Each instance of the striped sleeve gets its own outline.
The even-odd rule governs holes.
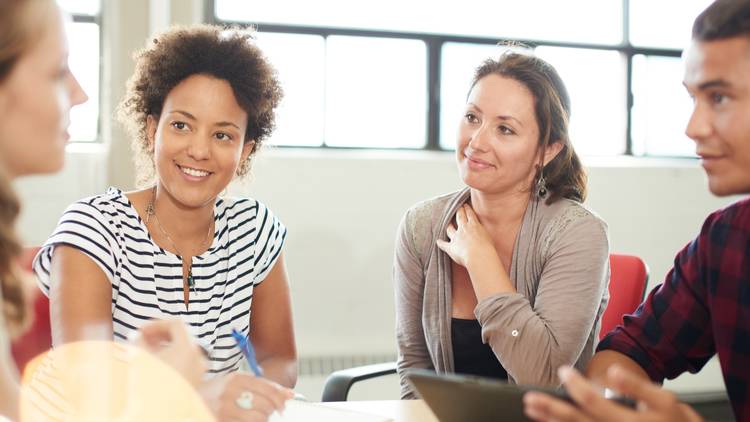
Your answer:
[[[254,286],[260,284],[266,277],[273,267],[281,252],[284,243],[287,229],[280,221],[264,204],[258,202],[258,206],[257,215],[255,221],[257,225],[255,233],[256,237],[254,242],[255,248],[255,258],[254,266],[256,269],[254,280]]]
[[[103,272],[113,286],[119,282],[116,276],[119,250],[116,234],[116,225],[115,221],[117,214],[113,207],[111,211],[101,204],[83,200],[73,204],[66,209],[51,237],[47,240],[34,260],[33,267],[40,287],[44,293],[48,295],[52,280],[50,278],[51,262],[54,249],[57,245],[64,245],[72,247],[86,254]]]

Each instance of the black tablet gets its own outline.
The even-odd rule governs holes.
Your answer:
[[[506,421],[530,421],[524,414],[522,398],[527,391],[541,391],[569,402],[573,403],[563,389],[558,389],[510,384],[499,380],[470,375],[450,374],[436,374],[433,370],[411,369],[406,372],[406,377],[419,395],[426,403],[441,422],[462,422],[471,421],[475,422]],[[634,401],[626,399],[618,399],[622,404],[633,407]]]

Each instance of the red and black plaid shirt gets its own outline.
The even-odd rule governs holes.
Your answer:
[[[714,354],[718,354],[727,391],[737,420],[750,422],[750,197],[710,215],[706,220],[698,237],[680,251],[664,283],[653,290],[633,315],[625,316],[622,324],[608,334],[598,346],[598,350],[613,350],[624,354],[640,364],[655,383],[674,378],[686,371],[697,373]]]

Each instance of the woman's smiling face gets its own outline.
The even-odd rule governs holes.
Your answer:
[[[528,192],[535,174],[535,165],[539,163],[538,149],[539,131],[534,108],[535,100],[531,92],[521,83],[513,79],[494,74],[490,74],[477,81],[470,93],[459,129],[457,146],[456,150],[459,173],[464,183],[470,187],[486,193]]]
[[[248,157],[253,148],[253,142],[244,142],[248,116],[238,103],[230,84],[225,80],[202,74],[194,74],[183,80],[169,92],[165,100],[158,121],[151,115],[148,119],[148,138],[154,149],[154,159],[159,184],[174,201],[182,207],[193,208],[213,204],[214,199],[226,188],[236,174],[239,163]]]

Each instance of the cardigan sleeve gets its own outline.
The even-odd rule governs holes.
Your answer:
[[[581,354],[594,327],[607,286],[609,273],[608,258],[609,248],[605,223],[596,216],[580,208],[572,208],[563,213],[562,217],[550,223],[552,234],[547,251],[542,255],[543,265],[535,296],[532,301],[520,293],[509,293],[493,295],[480,302],[475,309],[475,314],[481,325],[483,341],[490,345],[498,359],[511,377],[519,384],[560,385],[556,371],[561,364],[574,365]]]
[[[398,346],[398,357],[397,366],[400,382],[402,399],[412,399],[417,397],[405,377],[405,370],[409,368],[434,368],[428,350],[422,322],[422,312],[424,297],[424,286],[425,280],[423,268],[420,257],[416,251],[414,237],[415,213],[413,209],[407,212],[400,224],[396,238],[393,277],[395,285],[396,320],[396,330]]]

